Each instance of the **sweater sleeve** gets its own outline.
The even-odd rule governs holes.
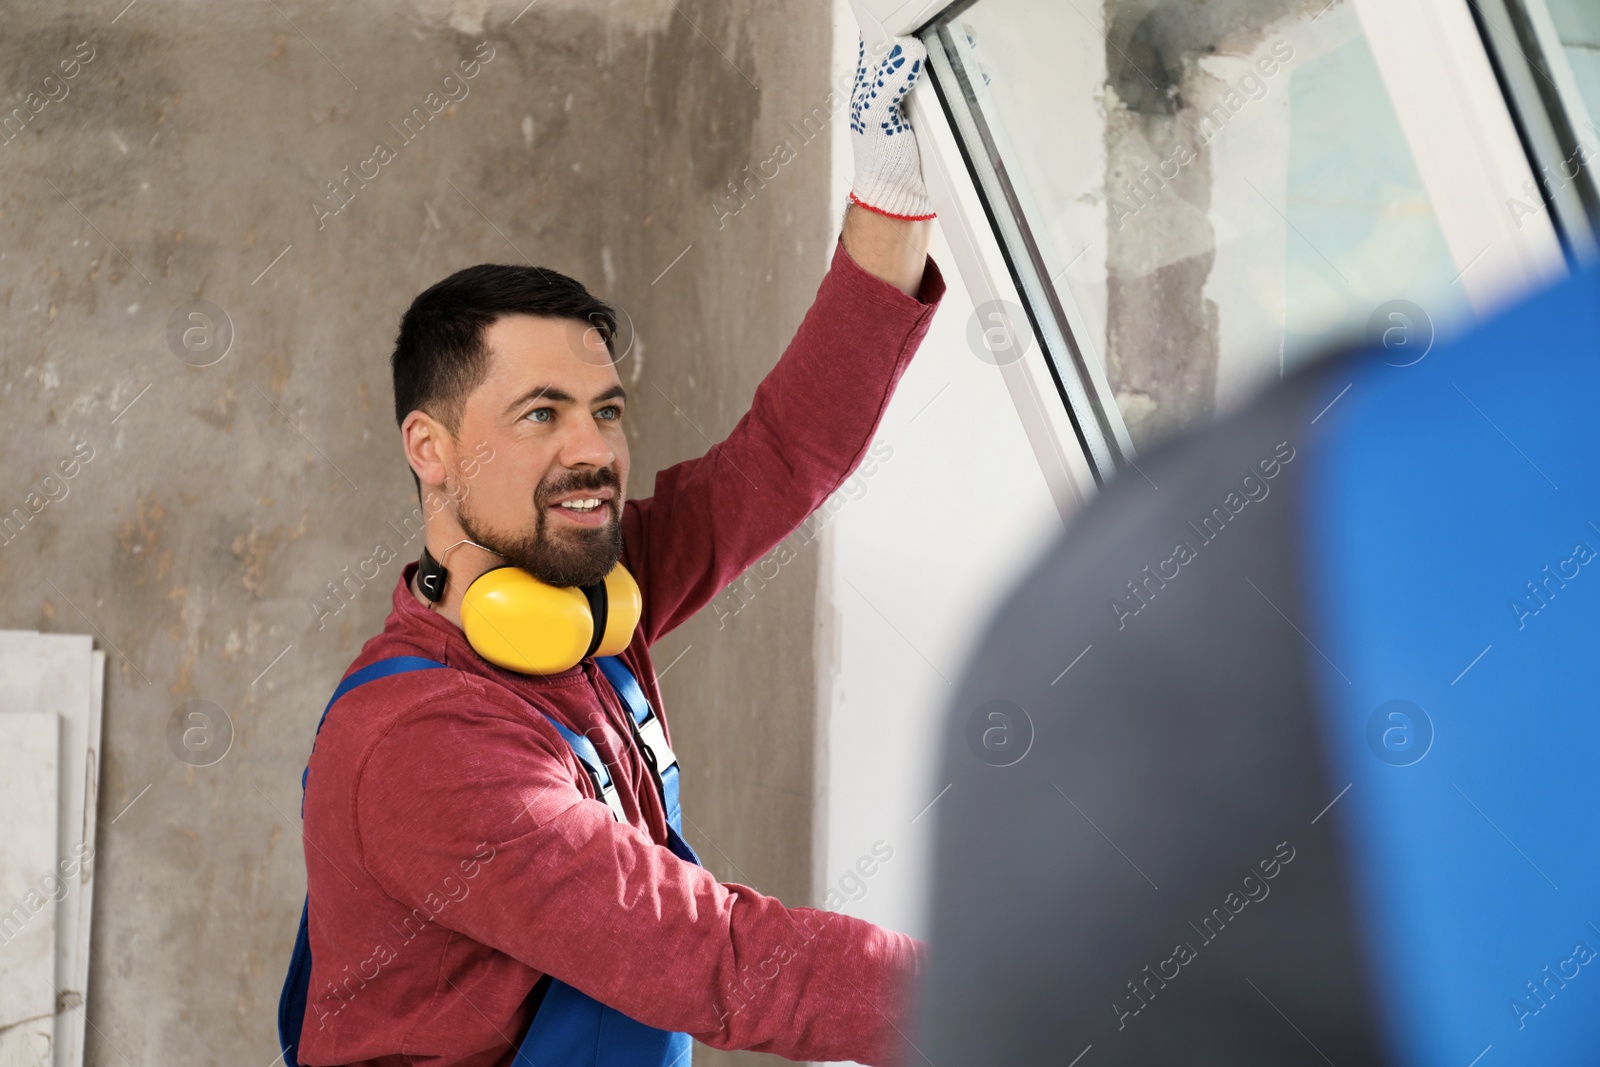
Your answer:
[[[627,502],[623,513],[626,566],[641,580],[644,612],[640,630],[647,645],[681,624],[800,525],[859,465],[898,381],[926,333],[946,286],[937,265],[929,258],[915,299],[862,269],[846,252],[841,238],[813,304],[780,360],[757,388],[750,408],[727,437],[699,458],[682,462],[657,473],[652,497]]]
[[[893,1064],[906,1050],[912,988],[924,956],[916,940],[845,915],[811,908],[790,908],[745,886],[719,883],[706,869],[680,860],[638,828],[614,821],[606,805],[588,796],[588,781],[555,731],[519,711],[441,697],[408,714],[375,745],[364,765],[355,800],[364,868],[402,905],[439,913],[436,921],[541,973],[548,974],[649,1026],[688,1033],[712,1047],[774,1053],[791,1059]],[[472,890],[442,908],[437,887],[472,863]]]

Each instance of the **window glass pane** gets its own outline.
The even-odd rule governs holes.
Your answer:
[[[1548,0],[1548,10],[1555,27],[1563,53],[1570,66],[1589,115],[1600,114],[1600,5],[1593,0]],[[1592,143],[1596,131],[1584,130],[1582,135]],[[1530,0],[1530,5],[1540,0]]]
[[[1468,301],[1350,1],[1230,0],[1202,5],[1191,0],[979,0],[936,23],[927,33],[965,74],[967,100],[988,130],[990,163],[1009,185],[1046,276],[1077,314],[1080,345],[1093,353],[1138,448],[1233,409],[1297,364],[1328,348],[1363,336],[1373,321],[1425,343],[1433,328],[1468,313]],[[1425,316],[1388,306],[1404,300]]]

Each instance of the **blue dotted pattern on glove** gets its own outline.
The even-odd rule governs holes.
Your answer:
[[[865,61],[865,44],[863,39],[858,47],[858,67],[855,85],[852,92],[851,128],[854,133],[865,133],[867,128],[862,116],[877,100],[879,94],[885,87],[886,79],[901,69],[908,60],[902,48],[897,43],[879,66],[875,76],[868,73]],[[920,73],[921,59],[912,60],[910,76],[902,81],[889,103],[885,119],[878,125],[885,135],[894,135],[911,132],[911,127],[905,122],[900,104]]]

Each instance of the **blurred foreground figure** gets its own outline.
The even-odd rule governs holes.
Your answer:
[[[1363,351],[1313,367],[1234,419],[1147,456],[1105,492],[1004,605],[975,652],[952,711],[937,835],[931,958],[914,1044],[936,1064],[1475,1065],[1596,1063],[1600,1048],[1600,544],[1600,276],[1578,276],[1451,343]]]

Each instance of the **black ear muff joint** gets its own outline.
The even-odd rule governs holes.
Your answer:
[[[432,557],[428,549],[424,546],[418,569],[418,586],[425,597],[432,603],[437,603],[444,598],[448,575],[444,566]]]
[[[604,580],[591,585],[579,587],[588,603],[593,621],[593,635],[584,656],[592,656],[605,637],[608,618],[609,598]]]

